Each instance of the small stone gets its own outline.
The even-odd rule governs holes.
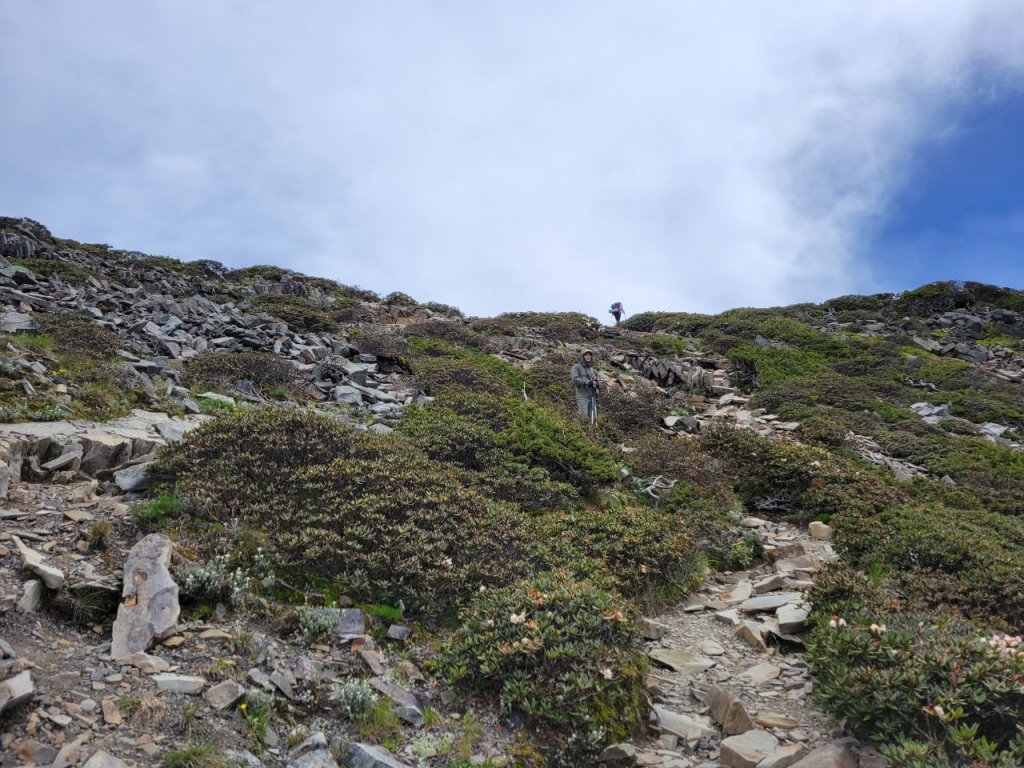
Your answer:
[[[165,672],[170,668],[170,664],[162,658],[140,651],[128,657],[125,661],[129,664],[138,668],[146,674]]]
[[[799,724],[797,720],[781,714],[770,712],[762,712],[756,718],[756,723],[765,728],[791,729],[796,728]]]
[[[122,717],[113,699],[104,699],[101,704],[104,722],[108,725],[120,725],[122,722]]]
[[[787,592],[781,593],[758,596],[745,601],[739,606],[739,610],[744,613],[753,613],[758,612],[773,611],[783,605],[801,600],[802,596],[799,592]]]
[[[796,604],[789,604],[779,607],[776,612],[776,617],[778,621],[780,634],[793,634],[804,630],[810,611],[810,606],[805,603],[798,603]]]
[[[737,697],[733,693],[712,684],[708,689],[703,698],[703,702],[709,707],[712,716],[722,727],[724,734],[728,736],[741,734],[754,729],[754,723],[750,716]]]
[[[814,750],[797,762],[792,764],[792,768],[858,768],[858,759],[851,746],[850,742],[846,740],[841,740]]]
[[[85,762],[82,768],[128,768],[127,764],[103,750],[98,750]]]
[[[598,758],[598,763],[609,768],[628,768],[636,764],[636,747],[628,743],[612,744],[605,748],[600,754]]]
[[[648,653],[649,657],[660,665],[681,673],[685,676],[692,676],[714,666],[716,662],[708,658],[685,652],[672,649],[657,648]]]
[[[342,608],[339,613],[339,618],[337,628],[337,633],[343,638],[365,634],[365,617],[363,613],[360,609],[350,608]]]
[[[637,628],[641,636],[645,639],[651,641],[656,641],[662,639],[665,635],[668,629],[665,625],[645,617],[637,620]]]
[[[772,680],[776,679],[780,676],[781,672],[780,668],[774,664],[770,663],[763,663],[750,668],[743,672],[740,676],[743,679],[748,680],[756,684],[760,684]]]
[[[757,768],[789,768],[801,762],[803,757],[807,754],[807,747],[801,743],[777,747],[775,750],[757,765]]]
[[[828,525],[819,521],[814,521],[809,524],[809,533],[812,539],[822,541],[831,541],[832,537],[832,528]]]
[[[207,682],[203,677],[164,673],[153,675],[151,678],[161,690],[165,690],[177,693],[192,695],[200,694]]]
[[[35,691],[29,670],[26,670],[0,683],[0,712],[13,708],[33,696]]]
[[[752,730],[742,734],[728,737],[721,742],[719,760],[729,768],[756,768],[758,764],[775,750],[779,743],[777,738],[768,732],[759,730]]]
[[[222,710],[229,708],[239,701],[246,693],[246,688],[235,681],[230,680],[226,680],[210,688],[204,693],[204,697],[214,708]]]
[[[21,598],[18,603],[19,609],[26,613],[36,612],[40,609],[44,592],[44,586],[42,581],[37,579],[33,579],[23,583],[23,593]]]
[[[53,763],[58,754],[57,748],[42,743],[33,739],[26,738],[17,743],[15,747],[16,754],[23,763],[39,765],[48,765]]]
[[[743,621],[738,627],[735,635],[753,647],[761,651],[767,650],[767,646],[761,629],[761,625],[747,621]]]
[[[348,768],[409,768],[406,764],[401,762],[390,752],[384,748],[361,743],[350,743],[346,749],[345,758]]]
[[[24,544],[16,534],[12,539],[22,558],[25,568],[37,574],[48,588],[58,590],[64,586],[65,578],[62,571],[43,562],[43,555]]]
[[[707,656],[720,656],[725,654],[725,649],[719,642],[712,640],[704,640],[698,647],[701,653]]]
[[[705,718],[699,719],[693,716],[672,711],[661,705],[655,704],[653,708],[658,720],[658,727],[682,740],[692,748],[702,739],[707,738],[715,732],[710,726],[710,721]]]
[[[400,641],[404,641],[408,639],[412,632],[412,629],[408,626],[396,624],[390,625],[386,635],[388,639]]]

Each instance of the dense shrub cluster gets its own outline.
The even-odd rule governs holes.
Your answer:
[[[429,320],[406,326],[403,331],[406,337],[419,337],[431,339],[442,339],[453,345],[464,347],[483,347],[485,343],[485,338],[460,321],[444,320]]]
[[[471,328],[483,334],[505,336],[524,336],[540,333],[547,338],[569,343],[576,343],[596,339],[601,326],[597,320],[581,313],[572,312],[554,313],[530,312],[505,313],[493,318],[481,318],[471,321]]]
[[[898,487],[886,473],[836,456],[823,449],[786,441],[768,439],[747,431],[722,427],[708,431],[702,438],[703,447],[724,462],[735,479],[735,491],[748,505],[763,512],[781,510],[805,519],[817,517],[823,519],[842,512],[875,513],[907,500],[906,490]]]
[[[27,258],[19,260],[13,263],[24,267],[36,275],[44,277],[57,276],[72,285],[81,286],[89,284],[90,271],[66,261],[54,259]]]
[[[631,506],[623,508],[593,508],[575,511],[556,511],[533,518],[531,529],[541,567],[568,569],[578,579],[589,578],[647,607],[664,605],[687,594],[699,579],[700,552],[696,546],[683,516],[664,509],[654,509],[648,506]]]
[[[503,713],[520,712],[549,734],[547,740],[556,751],[569,747],[566,741],[569,734],[587,734],[591,749],[636,734],[643,728],[649,706],[643,683],[645,667],[643,656],[635,650],[634,614],[628,606],[598,588],[552,572],[507,588],[482,592],[463,615],[463,624],[443,649],[436,668],[453,683],[470,690],[498,695]]]
[[[356,346],[361,353],[370,354],[392,360],[404,360],[410,353],[410,347],[406,339],[398,333],[391,332],[379,326],[365,326],[353,330],[350,334],[350,342]]]
[[[161,456],[159,472],[209,521],[239,523],[255,530],[274,531],[264,548],[276,569],[301,583],[332,582],[361,601],[400,604],[427,614],[442,614],[481,586],[500,585],[521,574],[525,563],[522,517],[513,507],[494,502],[460,483],[456,469],[433,461],[400,441],[352,431],[331,418],[297,409],[253,409],[208,422]]]
[[[80,356],[111,357],[115,355],[121,346],[117,337],[106,328],[90,318],[68,313],[59,314],[39,314],[37,320],[41,332],[53,339],[55,350],[60,353]]]
[[[250,381],[257,390],[264,392],[277,388],[288,390],[296,387],[301,382],[302,377],[295,365],[287,359],[267,352],[247,352],[229,353],[208,351],[188,360],[184,367],[183,383],[188,387],[221,390],[233,388],[240,380]]]
[[[967,615],[1002,622],[1011,627],[1020,626],[1024,619],[1024,594],[1020,586],[1020,576],[1024,571],[1024,517],[1003,515],[979,509],[959,509],[930,502],[919,502],[877,509],[870,513],[849,506],[833,519],[836,547],[850,562],[865,567],[876,565],[892,570],[900,586],[921,605],[929,607],[952,606]]]
[[[287,294],[264,294],[254,297],[251,301],[253,311],[262,312],[279,319],[298,330],[305,331],[325,331],[336,330],[340,325],[354,318],[354,308],[352,302],[346,299],[337,299],[333,303],[323,305],[303,296]]]
[[[816,680],[817,701],[846,722],[854,734],[880,743],[891,764],[916,768],[970,766],[1004,768],[1020,765],[1024,755],[1024,740],[1017,727],[1024,713],[1024,653],[1019,653],[997,633],[983,633],[969,625],[931,615],[910,613],[876,584],[842,566],[832,566],[819,574],[810,598],[815,607],[812,616],[815,627],[807,643],[809,663]]]

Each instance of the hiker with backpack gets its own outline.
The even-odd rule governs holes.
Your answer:
[[[621,318],[625,313],[623,306],[621,302],[614,302],[608,312],[613,315],[615,319],[615,325],[618,326]]]
[[[600,389],[596,371],[592,368],[593,352],[586,349],[581,355],[580,362],[574,364],[571,370],[571,378],[575,387],[577,404],[581,418],[588,423],[596,422],[597,402],[597,395]]]

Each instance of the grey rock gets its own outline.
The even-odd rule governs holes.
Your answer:
[[[12,539],[22,559],[25,568],[37,574],[48,588],[56,590],[61,588],[65,582],[64,573],[55,567],[44,564],[42,554],[25,545],[19,536],[14,535]]]
[[[412,632],[411,628],[405,625],[391,624],[386,634],[387,638],[400,641],[404,641],[408,639]]]
[[[786,592],[788,593],[771,594],[763,595],[751,598],[745,601],[739,606],[739,610],[744,613],[749,613],[773,611],[782,606],[802,599],[802,595],[797,592]]]
[[[383,748],[361,743],[349,743],[345,751],[345,757],[348,768],[411,768],[408,764],[400,761],[391,753]]]
[[[841,740],[814,750],[797,762],[792,764],[792,768],[858,768],[858,758],[854,751],[850,740]]]
[[[182,675],[166,673],[161,673],[152,676],[152,679],[160,689],[172,692],[193,695],[199,694],[203,689],[207,682],[204,678],[196,676]]]
[[[760,730],[752,730],[743,734],[729,737],[721,742],[719,760],[729,768],[754,768],[774,751],[779,743],[778,739],[770,733]]]
[[[658,727],[664,731],[676,736],[687,743],[692,749],[702,739],[711,736],[714,732],[710,725],[710,721],[705,718],[675,712],[659,704],[655,704],[653,708],[658,720]]]
[[[649,657],[659,664],[687,676],[693,676],[715,665],[714,660],[698,655],[672,649],[657,648],[649,652]]]
[[[170,539],[161,534],[149,534],[132,548],[125,563],[122,599],[114,625],[110,653],[114,659],[124,659],[139,651],[146,651],[154,641],[165,638],[174,631],[179,614],[178,587],[171,577],[169,567],[173,545]]]
[[[799,762],[807,753],[807,747],[801,743],[777,747],[773,752],[758,764],[756,768],[789,768]]]
[[[636,747],[628,743],[612,744],[605,748],[600,754],[598,758],[598,763],[609,768],[629,768],[637,763],[636,752]]]
[[[357,636],[361,635],[365,633],[365,616],[360,609],[350,608],[342,608],[339,613],[339,618],[337,628],[337,634],[343,638]]]
[[[304,754],[299,758],[288,763],[288,768],[338,768],[338,764],[334,759],[329,749],[324,748],[308,752]]]
[[[704,694],[703,701],[709,708],[712,716],[717,723],[722,726],[723,733],[727,736],[742,734],[755,728],[754,722],[737,697],[733,693],[712,684]]]
[[[0,712],[10,709],[27,700],[33,696],[35,691],[30,672],[26,670],[0,683]]]
[[[246,693],[246,688],[235,681],[230,680],[226,680],[208,689],[204,694],[204,698],[215,708],[221,710],[229,708],[239,701]]]
[[[24,612],[29,613],[38,611],[41,607],[44,590],[43,582],[39,580],[33,579],[24,583],[22,596],[17,606]]]
[[[649,618],[640,618],[637,622],[637,628],[642,637],[647,640],[656,641],[662,639],[667,631],[668,627]]]
[[[779,623],[779,631],[783,634],[791,634],[803,631],[805,627],[811,608],[807,603],[791,603],[778,608],[776,612],[776,617]]]
[[[83,764],[82,768],[129,768],[128,764],[103,750],[98,750]]]
[[[225,755],[229,760],[243,764],[247,768],[265,768],[265,764],[257,757],[248,750],[241,750],[229,749],[225,751]]]
[[[145,462],[127,467],[114,473],[114,481],[121,490],[127,492],[140,491],[145,490],[151,487],[153,483],[153,479],[148,470],[153,466],[154,462]]]

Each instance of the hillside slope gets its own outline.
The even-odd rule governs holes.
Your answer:
[[[354,765],[406,764],[355,753],[381,744],[422,765],[588,765],[603,754],[607,765],[791,765],[810,747],[815,765],[881,765],[879,755],[832,740],[842,728],[899,766],[1024,765],[1021,625],[1024,621],[1024,292],[976,284],[937,283],[898,295],[841,297],[818,305],[733,310],[716,316],[646,312],[613,329],[577,313],[522,313],[467,319],[456,308],[373,292],[268,266],[229,270],[212,261],[183,262],[56,238],[32,220],[0,219],[0,326],[7,347],[0,363],[0,486],[13,510],[1,522],[5,634],[46,655],[38,637],[64,637],[94,685],[119,684],[113,710],[152,711],[158,740],[142,741],[146,716],[97,718],[36,680],[42,698],[5,712],[5,750],[13,756],[78,740],[82,758],[92,738],[128,760],[216,766],[224,758],[210,743],[250,749],[269,765],[340,759]],[[156,687],[152,660],[119,663],[99,640],[118,636],[119,584],[129,552],[145,534],[170,535],[183,614],[150,651],[207,683],[220,679],[251,687],[243,702],[197,704]],[[730,627],[722,664],[699,654],[665,692],[665,650],[694,635],[698,612]],[[764,711],[775,691],[725,673],[752,655],[799,684],[781,688],[797,717],[738,718],[736,707]],[[594,352],[602,388],[596,424],[580,424],[568,373],[585,348]],[[33,565],[32,547],[74,578],[48,584]],[[327,737],[304,756],[286,750],[316,731]],[[738,699],[726,707],[707,702],[709,684]],[[832,544],[804,544],[807,525]],[[60,677],[51,657],[26,660]],[[757,739],[777,741],[753,763]],[[14,658],[0,661],[12,675],[26,665]],[[661,614],[668,629],[640,616]]]

